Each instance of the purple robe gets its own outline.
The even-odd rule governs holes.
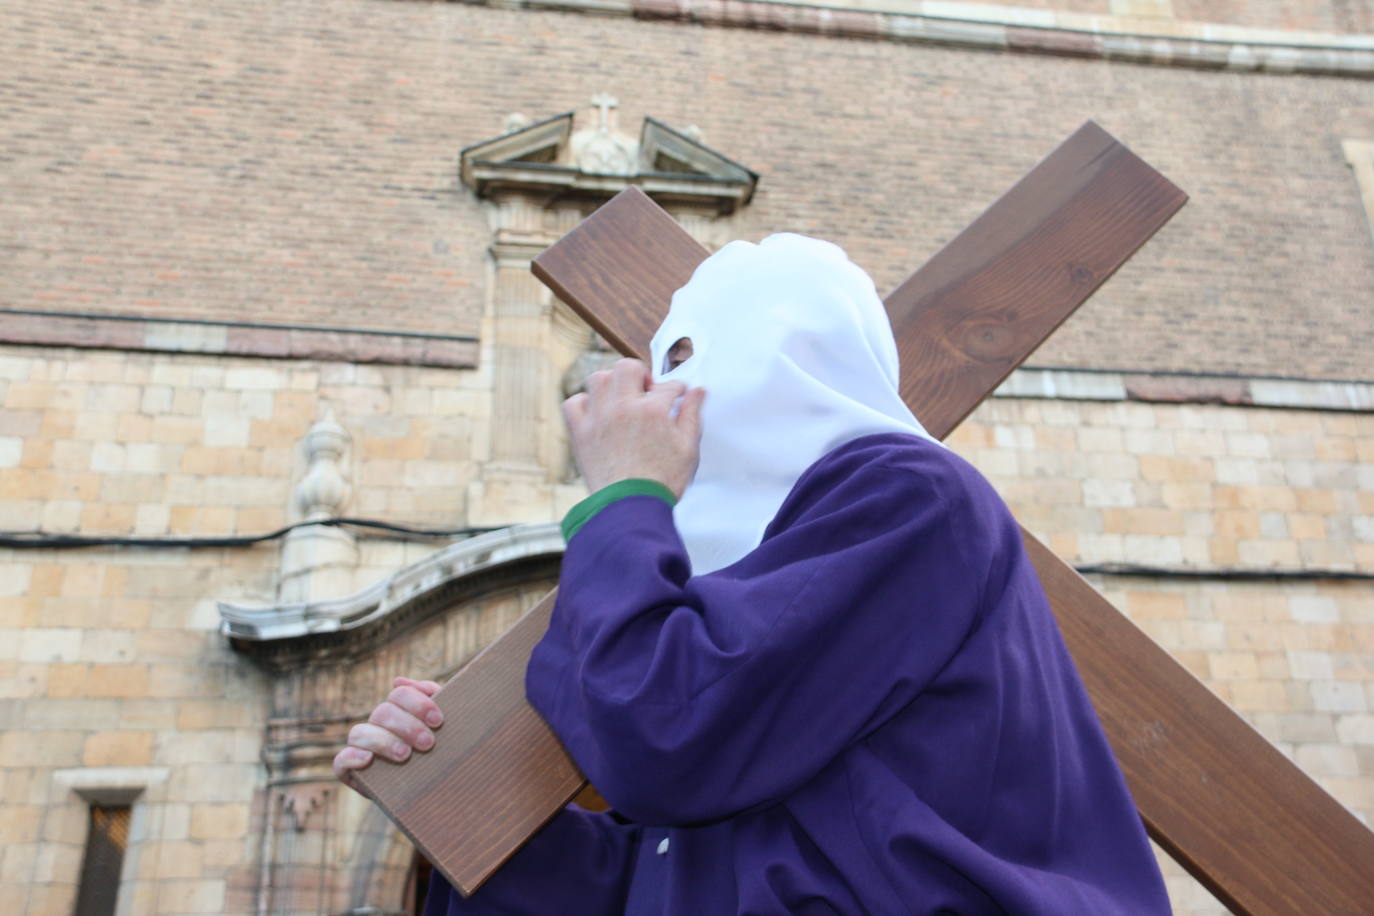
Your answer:
[[[854,440],[823,457],[800,478],[755,550],[725,570],[693,578],[668,505],[652,496],[629,496],[600,511],[569,542],[550,630],[532,654],[527,694],[616,814],[564,811],[468,901],[436,877],[426,914],[668,914],[676,916],[743,914],[1045,914],[1049,916],[1170,913],[1165,889],[1138,815],[1005,505],[979,473],[952,452],[915,436],[886,434]]]

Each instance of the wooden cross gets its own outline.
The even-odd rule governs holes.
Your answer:
[[[1374,835],[1030,534],[1024,541],[1151,836],[1235,913],[1367,913],[1374,898]],[[901,355],[901,394],[934,437],[943,438],[1186,202],[1183,193],[1091,121],[1083,126],[903,284],[886,301]],[[400,766],[378,760],[359,781],[455,887],[470,894],[586,784],[552,732],[523,698],[524,666],[554,607],[552,593],[454,677],[437,696],[447,722],[434,750]],[[633,187],[614,198],[534,261],[533,272],[622,353],[642,358],[674,292],[708,253],[643,193]]]

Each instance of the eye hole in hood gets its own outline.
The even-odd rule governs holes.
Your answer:
[[[691,337],[679,337],[665,353],[660,371],[660,375],[666,375],[674,370],[691,358],[694,351]]]

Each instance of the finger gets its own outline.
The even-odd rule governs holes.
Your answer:
[[[382,727],[371,723],[359,723],[351,728],[347,739],[350,746],[370,751],[379,756],[397,763],[404,762],[410,755],[412,747],[397,735]]]
[[[610,395],[617,398],[628,398],[643,394],[646,390],[649,382],[649,374],[644,363],[638,359],[624,358],[615,363],[611,370]]]
[[[562,412],[565,423],[570,432],[579,427],[585,420],[589,405],[589,396],[585,393],[579,393],[565,400],[562,405]]]
[[[706,389],[699,387],[689,389],[684,396],[678,412],[677,421],[678,427],[694,441],[699,441],[701,433],[701,413],[703,404],[706,397]]]
[[[430,680],[417,680],[402,676],[397,676],[393,682],[393,686],[398,686],[407,685],[415,687],[430,696],[436,694],[441,687],[437,682]]]
[[[670,399],[675,399],[684,395],[688,389],[684,382],[674,380],[656,383],[651,386],[648,392],[649,396],[659,397],[661,396]]]
[[[373,725],[381,727],[411,747],[424,751],[433,747],[434,736],[421,720],[406,710],[390,702],[384,702],[374,709],[368,721]]]
[[[337,778],[352,786],[354,771],[366,768],[374,758],[373,752],[355,746],[349,745],[340,750],[333,760],[333,769]]]
[[[611,384],[612,374],[610,370],[600,370],[589,374],[584,383],[584,390],[589,399],[596,399],[602,396]]]
[[[409,684],[403,684],[393,689],[386,700],[409,713],[417,720],[433,728],[442,724],[443,718],[442,712],[432,698],[417,687]]]

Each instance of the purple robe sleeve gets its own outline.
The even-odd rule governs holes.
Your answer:
[[[658,498],[628,497],[600,511],[569,544],[550,630],[532,654],[526,691],[602,795],[622,814],[643,824],[686,825],[735,815],[783,799],[821,771],[831,760],[919,696],[977,626],[985,590],[995,586],[1009,530],[1004,509],[990,488],[973,486],[934,456],[929,475],[908,465],[888,466],[864,448],[815,464],[797,484],[755,551],[727,569],[693,578],[669,508]]]
[[[571,804],[552,820],[469,898],[462,898],[436,870],[432,875],[424,915],[434,916],[547,916],[555,898],[572,911],[589,916],[620,916],[641,831],[637,825],[622,824],[609,814],[590,812]]]

